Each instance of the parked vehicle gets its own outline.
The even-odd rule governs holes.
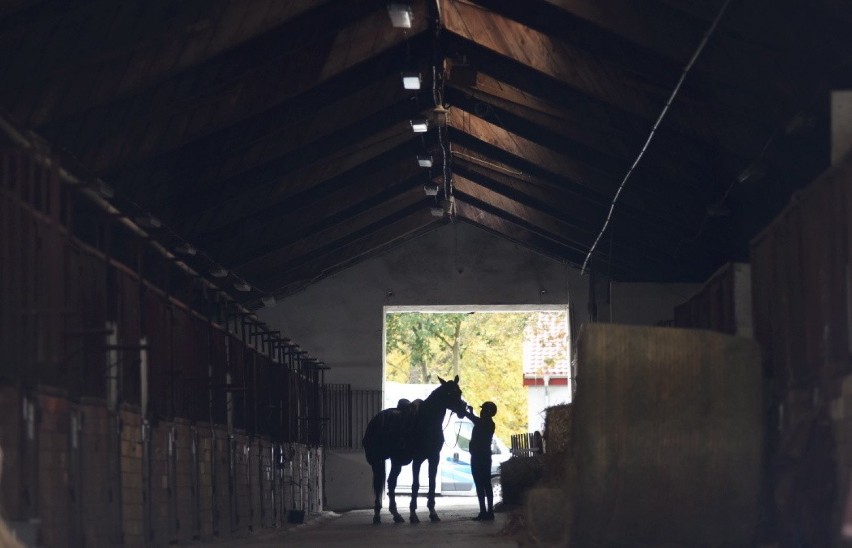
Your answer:
[[[471,472],[469,446],[473,425],[469,419],[459,419],[454,415],[447,413],[452,417],[445,420],[444,436],[445,440],[438,467],[436,493],[447,495],[475,496],[476,492]],[[500,499],[500,465],[511,457],[510,450],[496,435],[492,440],[492,469],[491,474],[495,500]],[[398,478],[396,493],[410,493],[412,481],[411,466],[406,466],[401,472]],[[428,490],[427,462],[424,462],[420,469],[419,494],[425,494]]]

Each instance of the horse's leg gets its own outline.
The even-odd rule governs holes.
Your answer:
[[[439,457],[438,453],[429,457],[428,462],[429,488],[427,502],[427,507],[429,510],[429,516],[431,521],[434,522],[440,521],[440,519],[435,511],[435,501],[436,479]]]
[[[374,514],[373,523],[378,525],[381,521],[380,516],[380,512],[382,505],[382,495],[385,479],[385,464],[384,460],[381,460],[372,464],[373,478],[373,487],[375,495]]]
[[[394,522],[399,523],[404,522],[404,518],[398,513],[395,498],[395,490],[397,483],[398,476],[401,470],[401,465],[393,459],[391,459],[391,468],[388,481],[389,510],[393,517]]]
[[[416,514],[418,493],[419,489],[419,476],[422,459],[414,459],[412,463],[412,490],[410,506],[410,517],[409,519],[411,523],[419,523],[420,520]]]

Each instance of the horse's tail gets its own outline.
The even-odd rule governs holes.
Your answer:
[[[384,461],[378,453],[380,453],[380,421],[378,420],[381,414],[379,414],[369,421],[362,440],[362,445],[364,449],[367,462],[372,465],[378,460]]]

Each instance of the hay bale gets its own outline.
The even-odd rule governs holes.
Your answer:
[[[508,505],[521,504],[525,493],[539,481],[543,474],[543,459],[539,456],[525,457],[515,456],[500,465],[500,477],[503,502]]]
[[[748,545],[753,539],[759,516],[763,430],[761,394],[762,383],[759,350],[755,341],[707,331],[595,324],[584,326],[579,341],[578,391],[574,411],[575,456],[578,469],[577,517],[573,538],[582,546],[625,545]]]
[[[573,500],[563,488],[553,488],[537,487],[530,490],[526,495],[524,509],[524,534],[529,542],[536,546],[563,546],[567,545],[575,511]]]
[[[565,452],[570,451],[573,430],[572,425],[572,419],[573,407],[571,403],[552,406],[545,409],[545,428],[543,436],[546,442],[546,452]]]

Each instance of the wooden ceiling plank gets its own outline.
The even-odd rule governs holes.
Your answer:
[[[273,279],[267,279],[260,282],[260,287],[269,287],[269,292],[280,298],[289,295],[303,289],[307,286],[329,276],[369,259],[384,253],[401,244],[416,238],[446,224],[446,219],[438,219],[425,212],[420,212],[402,218],[382,227],[375,232],[358,241],[350,243],[330,254],[296,266],[284,273],[280,273]]]
[[[42,88],[46,94],[58,92],[68,97],[62,104],[42,108],[30,118],[29,123],[36,127],[73,115],[100,104],[138,91],[146,86],[204,62],[215,56],[259,37],[278,27],[326,4],[330,0],[299,0],[284,2],[249,3],[236,0],[221,0],[213,3],[197,2],[161,2],[157,4],[152,0],[143,4],[156,7],[160,16],[154,20],[156,26],[140,28],[134,32],[122,30],[94,42],[91,50],[76,52],[72,58],[62,52],[66,47],[55,48],[58,54],[55,60],[45,62],[29,73],[18,74],[17,90],[25,89],[30,94]],[[68,88],[77,88],[87,85],[91,91],[87,94],[67,93]],[[112,29],[93,26],[87,30],[96,35]]]
[[[349,261],[373,250],[378,242],[384,245],[391,241],[401,239],[409,232],[435,222],[437,218],[431,216],[427,206],[428,201],[421,196],[420,200],[380,218],[356,230],[338,232],[339,239],[328,239],[322,247],[303,248],[304,252],[293,253],[292,249],[283,249],[271,255],[250,262],[237,268],[237,272],[261,286],[273,291],[291,281],[293,272],[302,270],[317,271],[311,265],[319,262],[336,264],[345,261]]]
[[[232,257],[240,253],[248,253],[247,249],[240,247],[240,241],[256,239],[260,242],[259,247],[269,251],[295,238],[304,231],[312,232],[324,227],[323,223],[337,223],[344,219],[358,215],[365,209],[378,205],[415,186],[422,186],[425,179],[417,168],[395,165],[391,177],[381,172],[366,177],[354,178],[344,186],[338,186],[322,195],[318,192],[310,193],[275,204],[268,204],[258,213],[203,233],[195,239],[198,245],[213,252],[230,246],[237,250]],[[240,261],[245,260],[240,257],[233,260]]]
[[[527,142],[521,137],[510,134],[501,128],[489,124],[466,113],[464,117],[455,117],[455,108],[450,117],[450,126],[458,131],[464,127],[464,134],[486,146],[487,154],[497,159],[509,159],[512,165],[521,172],[520,178],[530,175],[535,175],[546,180],[555,178],[563,182],[559,187],[573,189],[581,196],[608,207],[620,181],[618,177],[607,178],[590,170],[578,170],[560,155],[546,148]],[[643,196],[634,190],[631,194],[623,196],[620,207],[646,210],[646,213],[664,219],[672,219],[675,224],[686,225],[687,221],[695,219],[690,214],[704,209],[704,203],[698,205],[694,202],[682,204],[677,208],[672,207],[671,198],[665,195]],[[468,140],[457,134],[452,140],[463,144]]]
[[[485,72],[479,72],[475,86],[468,88],[460,88],[450,83],[448,97],[464,105],[475,105],[467,111],[479,112],[477,108],[481,102],[486,111],[490,108],[501,112],[501,118],[509,113],[572,142],[582,157],[617,170],[623,175],[638,153],[638,147],[630,142],[636,140],[620,128],[593,123],[576,112],[556,106],[548,101],[493,78]],[[683,140],[674,140],[665,134],[658,134],[655,141],[668,152],[667,157],[676,156],[682,159],[686,167],[670,168],[670,163],[664,162],[654,163],[661,170],[660,177],[681,179],[685,176],[692,181],[699,181],[708,170],[716,168],[706,151],[700,151],[688,146]]]
[[[544,190],[539,187],[468,161],[457,161],[454,166],[454,174],[465,178],[482,187],[551,216],[573,224],[577,230],[593,230],[602,225],[608,209],[601,207],[595,207],[581,201],[567,199],[552,190]],[[624,208],[619,208],[612,219],[613,229],[618,231],[629,226],[635,236],[641,236],[639,246],[645,241],[660,242],[661,248],[669,245],[673,247],[679,243],[681,230],[663,221],[649,218],[640,211],[641,216]],[[711,244],[716,245],[711,239]]]
[[[584,255],[583,251],[576,248],[570,247],[531,231],[524,227],[505,220],[494,213],[467,203],[462,199],[458,199],[455,206],[457,218],[464,220],[487,231],[516,243],[530,250],[552,258],[561,262],[566,262],[574,266],[581,266]]]
[[[135,120],[150,120],[151,124],[130,124],[120,129],[121,134],[127,134],[133,145],[116,151],[114,132],[94,136],[85,146],[86,150],[78,154],[83,162],[102,173],[184,145],[207,134],[263,113],[284,101],[305,92],[379,54],[404,44],[408,34],[395,30],[389,33],[387,11],[382,9],[357,20],[347,22],[353,33],[351,41],[342,42],[336,39],[335,28],[325,21],[311,19],[313,25],[305,25],[287,38],[297,49],[290,52],[265,37],[260,50],[256,44],[236,49],[227,55],[166,80],[132,100]],[[334,64],[334,70],[325,69],[328,59],[345,59],[345,65]],[[93,163],[91,155],[102,151],[97,157],[107,159],[106,163]],[[116,106],[120,110],[132,107],[126,100],[120,100]],[[426,23],[422,22],[411,31],[416,34],[425,30]],[[170,126],[187,129],[179,132],[163,131]],[[229,67],[227,72],[221,73],[218,67]],[[86,113],[87,116],[101,116],[96,113]]]
[[[139,192],[134,200],[141,201],[162,188],[162,197],[155,198],[158,203],[167,204],[183,203],[187,200],[205,201],[205,196],[222,198],[222,189],[239,188],[241,193],[247,182],[256,186],[273,174],[276,178],[316,161],[326,149],[336,150],[367,139],[374,133],[384,131],[391,122],[405,117],[410,111],[410,103],[401,92],[397,76],[392,83],[387,80],[366,88],[343,100],[328,104],[315,110],[299,108],[298,104],[293,105],[294,117],[277,127],[267,128],[265,134],[258,133],[255,139],[241,139],[237,142],[228,134],[211,139],[204,139],[128,171],[128,180],[120,180],[117,187],[130,193]]]
[[[349,171],[408,142],[414,142],[413,134],[407,124],[398,123],[361,141],[335,151],[333,156],[321,158],[294,171],[281,174],[272,171],[263,181],[246,181],[238,178],[231,187],[221,189],[191,202],[185,202],[176,213],[174,217],[184,219],[183,230],[188,234],[196,234],[200,231],[209,229],[211,223],[201,221],[206,218],[217,219],[216,225],[225,224],[255,214],[267,204],[275,204],[292,196]]]
[[[672,88],[663,85],[653,89],[630,74],[599,58],[590,59],[589,55],[551,37],[499,15],[465,3],[454,3],[444,9],[443,18],[447,31],[549,76],[591,99],[650,122],[656,121]],[[670,113],[665,121],[681,132],[696,132],[705,140],[712,142],[721,139],[716,124],[711,128],[690,125],[688,119],[681,112],[693,114],[694,108],[680,100],[678,110]],[[754,137],[754,132],[728,133],[724,135],[726,145],[741,153],[752,153],[760,150],[764,140]],[[744,121],[735,118],[723,121],[725,125],[745,125]],[[717,117],[728,118],[727,113],[716,112]]]
[[[425,209],[428,201],[422,190],[418,188],[409,188],[408,190],[392,198],[385,203],[362,212],[358,215],[344,220],[344,222],[331,225],[321,231],[311,232],[303,238],[280,247],[262,257],[254,257],[239,265],[233,267],[237,270],[250,269],[254,265],[267,262],[271,257],[288,257],[288,263],[292,264],[302,262],[324,252],[331,247],[339,246],[340,242],[351,238],[353,234],[358,234],[370,229],[388,217],[388,211],[395,215],[402,211],[407,214]],[[233,264],[230,257],[222,257],[223,264]]]
[[[560,215],[555,216],[493,191],[473,181],[456,175],[454,186],[457,199],[462,195],[470,196],[489,206],[493,211],[500,212],[504,218],[522,222],[528,229],[568,246],[575,246],[581,251],[589,249],[597,235],[596,231],[573,226]],[[650,238],[636,238],[637,234],[630,233],[617,238],[613,248],[606,251],[623,261],[621,266],[627,269],[627,265],[653,261],[659,266],[664,266],[678,241],[668,242],[672,245],[668,253],[665,245],[650,245]],[[470,204],[471,199],[463,198]],[[602,226],[603,218],[598,221]]]
[[[563,136],[558,128],[563,126],[560,119],[550,116],[546,117],[545,128],[534,122],[528,122],[524,116],[527,112],[516,108],[511,111],[505,111],[487,102],[472,102],[459,99],[456,104],[462,112],[471,117],[470,111],[481,112],[486,119],[480,118],[483,122],[500,128],[513,136],[511,140],[520,148],[524,141],[533,142],[551,152],[550,156],[569,163],[569,169],[573,172],[566,175],[607,193],[606,187],[620,182],[629,169],[630,163]],[[652,155],[648,154],[641,170],[635,173],[633,187],[637,191],[665,201],[680,199],[688,201],[698,201],[702,204],[709,202],[722,193],[713,177],[717,171],[702,171],[700,180],[690,178],[691,169],[681,167],[676,170],[667,167],[671,161],[651,163]],[[487,142],[492,142],[481,135],[476,123],[465,127],[470,133]],[[546,158],[539,156],[539,161],[548,166]],[[533,159],[531,155],[525,153],[520,155]]]
[[[333,234],[342,227],[344,232],[351,230],[361,220],[371,216],[383,216],[385,211],[399,208],[399,204],[403,204],[422,201],[423,195],[419,181],[407,179],[382,189],[363,193],[337,205],[334,209],[323,209],[319,203],[310,208],[289,207],[286,214],[280,217],[277,224],[268,221],[266,230],[257,230],[258,226],[251,226],[233,238],[223,242],[214,249],[213,253],[224,264],[229,264],[236,268],[264,257],[274,256],[282,249],[304,244],[307,239],[320,234]]]

